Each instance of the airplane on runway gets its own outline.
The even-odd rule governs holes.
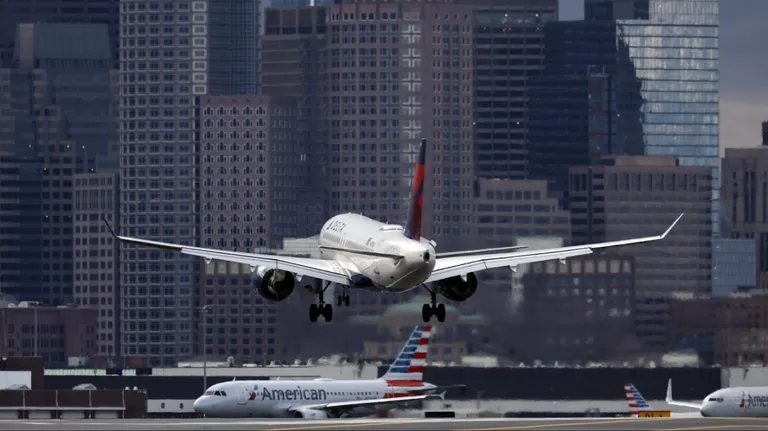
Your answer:
[[[423,372],[426,362],[432,330],[432,326],[416,326],[395,360],[383,376],[372,380],[337,380],[322,378],[311,380],[259,380],[222,382],[212,386],[194,402],[193,407],[196,412],[213,417],[257,417],[274,418],[286,417],[320,419],[370,415],[399,406],[433,397],[441,398],[447,389],[466,385],[437,386],[423,381]]]
[[[699,404],[674,401],[672,397],[672,380],[669,378],[665,402],[670,405],[698,409],[702,417],[768,417],[768,387],[737,387],[723,388],[711,393]],[[626,384],[625,390],[630,407],[630,412],[636,417],[638,410],[652,410],[638,390],[632,384]]]
[[[431,295],[430,304],[423,304],[422,315],[424,322],[429,322],[434,315],[440,323],[445,320],[445,304],[437,304],[437,294],[453,301],[466,301],[476,292],[478,282],[475,272],[496,268],[508,267],[514,271],[521,264],[558,259],[564,263],[567,258],[591,254],[596,250],[655,241],[665,238],[683,215],[682,213],[663,234],[639,238],[549,249],[519,251],[526,246],[470,250],[441,253],[435,251],[436,242],[421,236],[424,185],[426,180],[426,140],[422,139],[416,166],[410,203],[405,227],[395,224],[384,224],[359,214],[348,213],[334,216],[325,223],[320,232],[319,241],[320,258],[305,258],[210,249],[118,235],[112,229],[104,216],[103,219],[111,233],[122,242],[203,257],[207,264],[217,260],[249,265],[252,273],[251,278],[253,288],[257,294],[270,301],[282,301],[289,297],[298,285],[318,296],[318,303],[309,306],[309,318],[313,323],[322,315],[327,322],[332,321],[333,305],[325,303],[324,292],[334,282],[343,288],[336,305],[349,305],[349,289],[363,289],[377,292],[396,293],[408,291],[421,286],[425,287]]]

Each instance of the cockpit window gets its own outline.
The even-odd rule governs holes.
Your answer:
[[[225,397],[227,396],[225,391],[221,391],[220,394],[221,392],[221,396],[225,396]]]
[[[207,391],[204,394],[204,395],[209,396],[214,395],[214,391],[209,391],[211,390]]]
[[[711,397],[706,401],[709,402],[724,402],[724,398],[716,397]]]

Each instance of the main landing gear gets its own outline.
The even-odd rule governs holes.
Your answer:
[[[311,304],[309,308],[310,322],[316,322],[319,316],[323,316],[326,322],[332,321],[333,313],[333,308],[331,304],[326,304],[324,300],[324,291],[330,286],[331,282],[325,282],[325,284],[318,294],[318,304]],[[350,297],[347,292],[348,288],[347,286],[343,286],[342,294],[337,296],[337,307],[342,305],[349,306],[350,304]]]
[[[437,292],[433,289],[431,289],[425,285],[424,286],[430,294],[431,298],[430,304],[424,304],[422,310],[422,318],[425,323],[430,321],[432,316],[436,316],[439,323],[440,322],[444,322],[446,315],[446,309],[444,304],[437,304]]]
[[[330,282],[326,282],[325,286],[322,288],[318,294],[318,304],[311,304],[309,308],[309,314],[311,322],[316,322],[321,314],[327,323],[328,322],[332,321],[333,313],[333,309],[331,304],[326,304],[324,301],[324,293],[326,289],[330,286]]]
[[[347,285],[342,287],[342,292],[341,294],[337,296],[337,306],[341,306],[342,304],[346,306],[350,306],[350,297],[348,293],[347,294],[348,289]]]

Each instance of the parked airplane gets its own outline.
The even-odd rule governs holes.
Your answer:
[[[441,397],[448,388],[465,386],[457,385],[439,387],[423,381],[423,372],[426,362],[432,330],[431,326],[416,326],[400,353],[383,376],[373,380],[336,380],[324,378],[312,380],[267,380],[223,382],[212,386],[193,403],[196,412],[214,417],[287,417],[320,419],[370,415],[431,397]]]
[[[673,400],[672,395],[672,380],[669,379],[666,395],[666,401],[669,405],[688,407],[694,409],[699,409],[702,417],[768,417],[768,387],[764,386],[758,387],[733,387],[723,388],[713,392],[707,396],[701,404],[678,402]]]
[[[309,308],[310,321],[315,322],[321,314],[327,322],[332,320],[332,306],[324,302],[324,292],[334,282],[343,288],[336,305],[349,305],[348,289],[353,288],[381,292],[405,292],[423,285],[431,295],[431,302],[422,307],[423,322],[429,322],[433,315],[442,323],[445,318],[445,304],[437,304],[437,293],[453,301],[466,301],[478,290],[476,272],[495,268],[508,267],[514,271],[519,264],[558,259],[564,263],[566,258],[590,254],[600,249],[651,242],[663,239],[681,218],[682,213],[662,235],[542,250],[520,251],[521,246],[442,253],[435,253],[436,243],[421,236],[421,224],[423,205],[423,192],[426,174],[426,140],[422,140],[414,178],[409,210],[405,226],[381,223],[360,214],[345,213],[329,219],[322,228],[319,237],[321,258],[305,258],[210,249],[117,235],[104,217],[111,233],[120,241],[204,258],[208,265],[213,259],[249,265],[252,272],[251,278],[254,291],[267,300],[282,301],[291,295],[297,284],[318,296],[318,304],[311,304]]]

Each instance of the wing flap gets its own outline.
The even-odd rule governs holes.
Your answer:
[[[248,265],[253,267],[260,266],[275,269],[279,269],[336,283],[350,285],[349,273],[334,261],[319,259],[249,253],[201,248],[131,237],[117,235],[112,229],[108,222],[103,218],[111,234],[118,240],[122,242],[157,249],[175,251],[188,255],[202,257],[208,260],[218,260]]]
[[[415,395],[417,396],[412,396],[392,398],[386,398],[363,400],[359,400],[321,404],[291,406],[288,410],[288,412],[293,412],[301,409],[318,410],[345,409],[352,409],[356,407],[361,407],[365,406],[372,407],[378,405],[396,404],[401,403],[423,400],[435,396],[427,395]]]
[[[561,259],[590,254],[596,250],[628,245],[652,242],[665,238],[684,215],[680,214],[674,222],[661,235],[615,241],[549,249],[516,252],[483,254],[467,256],[457,256],[437,258],[436,264],[432,273],[425,283],[431,282],[479,271],[507,266],[511,267],[522,264],[557,259]]]

